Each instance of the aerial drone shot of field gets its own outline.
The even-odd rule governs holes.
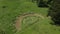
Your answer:
[[[0,0],[0,34],[60,34],[60,1],[59,3],[60,0]]]

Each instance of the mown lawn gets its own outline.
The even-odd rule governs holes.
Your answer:
[[[50,23],[51,20],[46,17],[45,17],[46,18],[40,21],[38,23],[31,26],[29,28],[25,28],[24,30],[21,31],[21,32],[18,32],[16,31],[16,28],[15,28],[15,21],[17,16],[18,17],[20,15],[24,13],[27,13],[27,12],[34,12],[34,13],[39,13],[39,14],[42,14],[43,16],[46,16],[48,11],[48,8],[39,8],[39,7],[37,7],[36,3],[33,3],[25,0],[0,0],[0,34],[2,33],[1,31],[5,32],[6,34],[60,34],[60,27],[59,26],[52,25]],[[26,31],[25,29],[27,29]],[[16,32],[17,32],[17,33]]]

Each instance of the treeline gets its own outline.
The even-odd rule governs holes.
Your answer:
[[[51,24],[60,25],[60,0],[53,0],[52,7],[51,5],[50,9],[48,13],[48,16],[51,16],[51,19],[54,23]]]
[[[32,0],[32,2],[36,1],[36,2],[39,8],[40,7],[50,7],[47,5],[50,5],[52,1],[52,0]]]
[[[60,0],[46,0],[48,1],[44,0],[33,0],[31,1],[36,1],[39,8],[40,7],[49,7],[48,5],[50,5],[50,8],[48,12],[48,15],[46,16],[50,16],[52,21],[54,22],[50,24],[60,25]]]

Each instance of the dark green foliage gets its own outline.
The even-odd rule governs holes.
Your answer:
[[[36,1],[39,8],[40,7],[50,7],[47,5],[52,3],[50,2],[53,0],[46,0],[48,1],[42,0],[32,0],[32,2]]]
[[[48,15],[49,15],[53,18],[51,18],[54,23],[54,24],[59,25],[60,25],[60,2],[57,0],[53,0],[53,2],[52,7],[51,7],[49,12]]]
[[[38,6],[39,7],[48,7],[48,5],[42,0],[40,0]]]
[[[48,0],[47,4],[50,4],[52,0]]]

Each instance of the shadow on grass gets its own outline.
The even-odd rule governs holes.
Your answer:
[[[60,22],[56,22],[52,23],[52,22],[49,24],[53,25],[60,26]]]

